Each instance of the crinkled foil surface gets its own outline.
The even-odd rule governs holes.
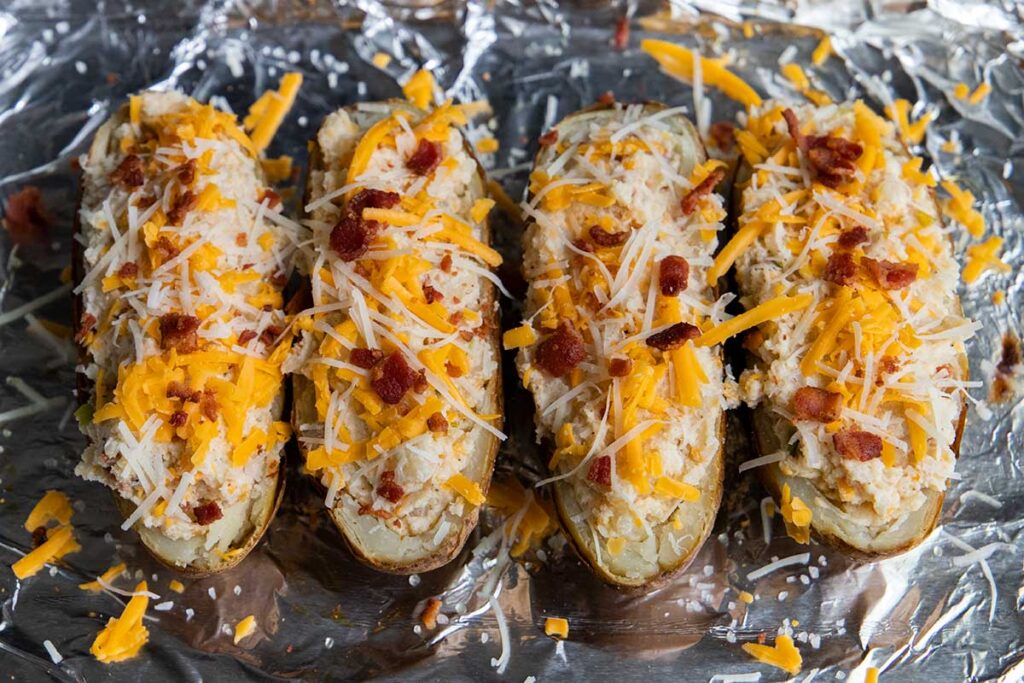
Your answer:
[[[0,247],[5,312],[57,288],[69,255],[77,189],[72,163],[97,127],[131,92],[148,87],[177,87],[201,99],[218,97],[239,112],[289,69],[306,76],[299,100],[269,152],[305,160],[305,143],[328,112],[355,101],[400,96],[399,84],[421,65],[432,69],[448,95],[463,101],[487,98],[495,111],[489,126],[502,147],[484,161],[511,196],[521,196],[539,132],[609,89],[620,99],[692,104],[692,90],[662,74],[638,47],[641,36],[665,37],[731,60],[732,68],[766,95],[794,96],[778,73],[780,56],[809,67],[811,51],[827,31],[838,54],[809,72],[814,84],[837,98],[863,96],[877,109],[900,96],[938,112],[924,149],[943,177],[955,176],[982,200],[989,233],[1002,235],[1011,272],[990,274],[962,292],[965,309],[984,325],[969,347],[974,397],[986,403],[970,411],[958,469],[937,530],[915,551],[883,561],[861,564],[816,543],[805,549],[786,537],[778,517],[765,530],[759,504],[764,490],[735,466],[750,456],[742,417],[731,417],[727,491],[714,534],[687,573],[649,594],[624,594],[600,584],[555,536],[525,563],[498,562],[494,521],[485,522],[451,566],[413,579],[377,574],[354,561],[325,517],[321,495],[299,475],[294,452],[285,503],[260,548],[229,574],[189,582],[183,595],[168,590],[171,573],[146,556],[132,533],[122,532],[108,492],[71,474],[83,444],[71,416],[74,359],[63,348],[42,343],[21,318],[0,327],[0,375],[22,379],[49,400],[47,411],[0,425],[0,555],[7,566],[31,547],[22,521],[46,489],[61,489],[76,502],[75,529],[83,548],[58,568],[19,583],[8,568],[0,569],[0,671],[16,680],[226,680],[245,678],[456,680],[708,680],[716,674],[761,673],[761,680],[781,680],[786,674],[751,660],[739,647],[762,633],[791,631],[805,659],[799,679],[863,681],[869,667],[878,667],[884,680],[1021,680],[1024,676],[1024,589],[1021,532],[1024,527],[1024,412],[1020,393],[991,402],[990,383],[1005,335],[1019,334],[1024,301],[1021,205],[1024,199],[1024,83],[1020,8],[977,0],[788,2],[572,3],[473,0],[467,5],[297,2],[138,3],[14,0],[0,14],[0,194],[4,199],[28,184],[41,188],[50,216],[52,244],[12,250],[6,234]],[[122,610],[121,597],[78,589],[120,558],[173,608],[149,613],[150,642],[137,659],[104,667],[87,652],[102,624]],[[543,463],[533,440],[530,404],[505,362],[510,438],[501,452],[498,475],[535,481]],[[480,591],[494,585],[509,628],[510,661],[501,675],[491,663],[503,649],[497,620]],[[424,633],[415,614],[429,596],[442,596],[447,623]],[[992,94],[976,107],[952,96],[956,82],[992,84]],[[750,581],[753,569],[807,549],[811,560]],[[71,298],[60,296],[33,315],[71,326]],[[258,616],[258,634],[234,646],[229,629],[248,613]],[[542,633],[545,616],[567,617],[571,636],[561,644]],[[0,384],[0,413],[31,403],[7,381]],[[497,237],[508,261],[517,263],[518,229],[505,225]],[[981,564],[955,560],[968,549],[988,547],[992,586]],[[613,48],[613,27],[625,12],[632,28],[626,50]],[[713,120],[733,118],[739,107],[713,92]],[[42,641],[49,639],[65,659],[53,665]],[[506,325],[519,316],[513,302],[506,302]],[[377,52],[393,57],[385,68],[373,65]],[[740,589],[758,596],[749,606],[737,598]],[[996,290],[1006,291],[1006,304],[991,303]]]

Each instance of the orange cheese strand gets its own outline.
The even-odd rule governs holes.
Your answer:
[[[829,314],[829,320],[820,334],[815,340],[805,356],[801,361],[801,371],[804,376],[812,376],[817,374],[817,364],[820,359],[835,346],[836,337],[847,324],[853,313],[853,307],[851,303],[851,290],[847,287],[842,287]]]
[[[1003,238],[994,236],[980,244],[967,247],[967,262],[963,269],[962,276],[965,283],[974,283],[984,271],[992,269],[1001,272],[1010,272],[1013,268],[999,258],[998,253],[1003,243]]]
[[[66,555],[77,551],[81,549],[74,537],[71,526],[64,526],[53,532],[46,541],[12,565],[13,572],[18,579],[23,579],[34,575],[46,565],[54,562]]]
[[[79,584],[79,589],[97,592],[103,590],[103,583],[108,584],[123,573],[127,569],[126,564],[122,562],[109,568],[95,581]]]
[[[696,343],[700,346],[713,346],[741,332],[783,315],[805,308],[811,304],[814,296],[805,293],[793,296],[780,296],[764,302],[745,312],[731,319],[718,324],[699,338]]]
[[[751,643],[747,643],[742,646],[743,650],[759,661],[786,671],[795,676],[800,672],[802,665],[802,658],[791,637],[784,635],[778,635],[773,646]]]
[[[761,105],[762,99],[753,88],[718,62],[701,56],[700,61],[703,84],[716,87],[729,97],[749,107]],[[670,42],[650,39],[641,40],[641,48],[655,59],[667,73],[688,83],[692,83],[694,78],[695,56],[692,50]]]
[[[303,79],[301,73],[289,72],[282,77],[279,90],[266,92],[255,102],[244,122],[246,129],[250,131],[253,145],[258,152],[262,152],[270,143],[288,112],[292,108]]]
[[[144,594],[148,589],[146,581],[142,581],[135,587],[135,594],[126,606],[120,617],[110,619],[106,627],[98,634],[89,650],[98,661],[105,663],[120,662],[134,657],[148,640],[148,631],[142,622],[150,599]]]
[[[433,100],[435,88],[435,80],[429,70],[421,69],[415,73],[403,87],[402,90],[408,101],[420,109],[426,110]]]
[[[56,490],[49,490],[35,505],[26,520],[24,527],[27,531],[32,532],[39,527],[47,525],[51,521],[57,521],[59,525],[67,525],[71,520],[73,513],[69,500],[65,494]]]

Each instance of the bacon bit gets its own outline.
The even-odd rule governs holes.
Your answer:
[[[240,247],[244,247],[248,246],[248,235],[243,232],[238,232],[235,237],[235,241],[236,245]]]
[[[829,282],[839,285],[847,285],[851,284],[856,274],[857,269],[856,264],[853,258],[849,253],[843,252],[831,253],[827,262],[823,279]]]
[[[32,542],[33,548],[36,548],[43,544],[47,539],[47,528],[45,525],[41,525],[32,530]]]
[[[269,325],[260,333],[260,341],[266,346],[271,346],[277,338],[281,335],[283,331],[279,326],[273,325]]]
[[[687,193],[681,202],[680,206],[684,215],[689,216],[696,210],[699,200],[704,196],[712,193],[713,189],[725,178],[725,171],[721,168],[716,168],[700,183]]]
[[[134,154],[130,154],[124,158],[115,170],[111,173],[110,178],[111,183],[118,185],[122,185],[127,188],[133,188],[142,186],[145,182],[144,169],[143,163],[140,157]]]
[[[45,241],[48,234],[49,221],[43,207],[41,191],[36,186],[27,186],[21,190],[11,195],[8,199],[5,207],[3,225],[14,243],[24,245]]]
[[[373,368],[371,386],[385,403],[392,405],[398,404],[409,389],[413,388],[419,378],[420,374],[411,368],[400,351],[394,351]]]
[[[880,385],[884,383],[885,376],[893,374],[899,369],[900,363],[896,357],[889,355],[885,355],[878,359],[878,367],[875,381],[876,385]]]
[[[594,459],[589,468],[587,476],[588,480],[601,486],[608,487],[611,485],[611,456],[605,455]]]
[[[554,332],[538,346],[536,354],[536,362],[544,371],[553,376],[560,377],[572,370],[584,359],[586,354],[583,339],[570,321],[562,321]]]
[[[454,326],[458,327],[461,323],[464,317],[462,311],[455,311],[448,316],[448,322]]]
[[[172,381],[167,385],[166,394],[166,398],[178,398],[187,402],[199,402],[201,397],[201,392],[190,388],[182,382]]]
[[[180,183],[184,185],[189,186],[195,181],[197,173],[197,164],[195,159],[189,159],[177,168],[176,171]]]
[[[147,209],[157,202],[157,197],[146,194],[148,195],[138,196],[134,202],[135,206],[141,210]]]
[[[1013,379],[1021,362],[1021,356],[1020,341],[1011,333],[1006,333],[1002,340],[1000,361],[996,365],[994,378],[991,388],[991,398],[993,402],[1001,403],[1013,395]]]
[[[850,429],[844,429],[833,434],[833,442],[837,451],[846,458],[854,459],[864,462],[880,457],[883,445],[882,440],[879,436],[868,432]]]
[[[757,642],[762,645],[766,643],[767,639],[767,634],[763,632],[762,632],[757,635]]]
[[[125,262],[118,271],[118,276],[124,279],[135,278],[138,274],[139,270],[138,265],[134,262]]]
[[[651,336],[646,339],[646,344],[654,348],[664,351],[680,348],[686,341],[700,337],[701,335],[699,328],[694,325],[683,322],[675,324],[668,328]]]
[[[84,314],[81,319],[79,328],[75,335],[74,339],[76,343],[82,344],[89,333],[95,325],[97,321],[96,317],[91,314]]]
[[[355,348],[350,351],[349,361],[351,364],[364,369],[369,369],[373,367],[384,358],[384,352],[379,349]]]
[[[757,351],[765,341],[765,335],[760,329],[755,327],[749,330],[743,337],[741,344],[743,348],[752,353]]]
[[[452,259],[451,254],[446,252],[442,258],[440,262],[440,267],[443,272],[447,273],[451,273],[452,269]]]
[[[616,99],[614,95],[611,91],[605,91],[597,97],[597,102],[602,105],[609,106],[615,104]]]
[[[153,246],[152,251],[160,258],[161,262],[165,262],[175,257],[179,254],[179,250],[174,245],[167,236],[161,236]]]
[[[268,201],[267,208],[273,208],[283,203],[280,195],[270,188],[265,188],[263,190],[258,198],[258,202],[261,203]]]
[[[631,371],[633,366],[633,361],[629,358],[615,357],[609,360],[609,374],[613,377],[627,377]]]
[[[918,264],[908,263],[898,263],[885,260],[877,260],[864,257],[861,261],[862,265],[883,289],[889,290],[900,289],[909,285],[917,278]]]
[[[205,526],[222,518],[223,514],[218,504],[214,500],[194,507],[192,511],[198,525]]]
[[[474,330],[474,334],[481,339],[486,339],[491,336],[495,329],[492,321],[489,317],[485,317],[482,321]]]
[[[386,470],[381,474],[376,493],[393,504],[397,503],[404,495],[404,489],[394,481],[395,473],[390,470]]]
[[[426,303],[431,304],[437,301],[441,301],[444,297],[442,293],[428,283],[424,282],[422,286]]]
[[[426,377],[425,370],[421,369],[417,375],[413,387],[413,391],[418,394],[421,394],[429,388],[429,383]]]
[[[198,204],[198,195],[190,191],[185,191],[176,198],[169,213],[167,215],[169,225],[180,225],[187,214],[195,208]]]
[[[450,425],[441,412],[434,412],[427,420],[427,425],[429,432],[436,433],[446,434]]]
[[[793,111],[788,108],[782,112],[790,134],[799,148],[805,155],[818,181],[824,185],[833,189],[853,177],[855,169],[853,162],[860,158],[863,150],[860,145],[843,138],[824,136],[803,135],[800,131],[799,121]]]
[[[439,164],[441,160],[441,145],[421,137],[414,151],[406,161],[406,166],[414,173],[420,176],[425,176],[431,173]]]
[[[199,396],[199,408],[202,415],[212,422],[217,420],[219,413],[219,405],[213,391],[209,389],[204,389]]]
[[[624,231],[612,233],[608,232],[597,226],[593,226],[589,229],[588,233],[593,242],[602,247],[612,247],[621,245],[629,238],[629,231]]]
[[[735,125],[727,121],[720,121],[712,124],[709,128],[709,136],[715,147],[723,151],[728,151],[733,147],[734,143]]]
[[[375,509],[370,504],[364,504],[359,507],[358,514],[361,515],[369,515],[382,520],[389,520],[394,516],[390,511]]]
[[[435,597],[429,598],[421,615],[421,622],[426,629],[434,629],[437,624],[437,617],[440,611],[442,604],[441,600]]]
[[[683,256],[669,255],[661,260],[659,270],[659,285],[663,296],[674,296],[681,292],[686,290],[688,284],[689,264]]]
[[[183,427],[187,422],[188,418],[188,414],[184,411],[179,410],[172,413],[169,419],[169,424],[174,427]]]
[[[373,208],[390,209],[400,202],[400,195],[395,192],[372,189],[360,190],[347,204],[347,209],[360,216],[364,208]]]
[[[329,238],[331,248],[346,262],[355,260],[367,250],[370,243],[381,227],[379,222],[362,218],[362,211],[366,208],[391,208],[399,202],[400,196],[394,192],[369,189],[360,191],[348,202],[341,219],[333,228]]]
[[[588,253],[592,253],[594,250],[592,245],[586,240],[582,238],[577,238],[572,241],[572,245],[577,249],[584,252]]]
[[[859,225],[845,230],[841,232],[836,242],[837,246],[841,249],[851,250],[855,247],[868,241],[868,231],[866,227]]]
[[[161,348],[165,350],[174,349],[183,354],[195,352],[198,347],[198,340],[197,331],[201,321],[197,317],[174,313],[168,313],[159,317],[159,326],[161,337]]]
[[[623,15],[617,21],[613,39],[613,45],[616,50],[624,50],[628,45],[630,31],[629,16]]]
[[[554,145],[558,139],[558,131],[556,128],[552,128],[539,136],[538,141],[540,146],[542,147]]]
[[[459,333],[460,338],[467,342],[472,341],[473,337],[474,337],[473,332],[466,330],[460,330]]]
[[[463,376],[463,371],[459,367],[454,365],[447,360],[445,363],[446,372],[450,377],[457,378]]]
[[[794,416],[796,420],[806,420],[827,423],[839,419],[843,405],[843,398],[841,394],[810,386],[805,386],[797,390],[793,399]]]

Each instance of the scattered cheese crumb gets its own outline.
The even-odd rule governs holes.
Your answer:
[[[747,604],[752,604],[754,600],[754,596],[749,592],[744,590],[739,593],[739,597],[741,601]]]
[[[237,645],[240,641],[253,633],[256,628],[256,620],[253,615],[249,615],[237,623],[234,630],[233,642]]]
[[[818,44],[812,53],[811,60],[815,66],[821,66],[833,54],[833,50],[830,37],[826,35]]]
[[[496,152],[499,148],[498,140],[493,137],[487,136],[489,137],[484,137],[476,141],[474,146],[477,151],[482,154],[487,154]]]
[[[175,579],[170,581],[169,585],[169,589],[177,593],[183,593],[185,588],[183,584]]]
[[[751,643],[747,643],[742,646],[743,650],[759,661],[781,669],[795,676],[800,672],[802,664],[802,658],[799,651],[795,646],[791,637],[786,635],[778,635],[773,646]]]
[[[392,60],[391,56],[385,53],[381,52],[377,52],[372,58],[372,62],[377,68],[381,69],[385,69],[390,64]]]
[[[547,617],[545,621],[544,630],[546,635],[553,636],[563,639],[567,638],[569,629],[569,624],[567,619],[559,617]]]

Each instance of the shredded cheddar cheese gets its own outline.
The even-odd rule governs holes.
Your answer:
[[[115,663],[130,659],[137,655],[148,639],[149,633],[143,622],[149,599],[146,593],[148,589],[146,581],[141,581],[135,588],[135,594],[127,604],[120,617],[110,619],[105,627],[96,637],[91,647],[90,651],[97,660],[103,663]]]
[[[830,37],[826,34],[821,40],[812,52],[811,61],[816,66],[820,66],[824,64],[833,53],[833,49]]]
[[[110,584],[116,578],[124,573],[127,568],[126,564],[122,562],[112,566],[102,573],[95,581],[79,584],[80,589],[98,593],[104,589],[103,583]]]
[[[692,83],[694,76],[694,61],[699,58],[704,85],[716,87],[729,97],[747,106],[761,105],[761,98],[749,85],[716,61],[703,57],[696,57],[690,49],[666,41],[646,39],[641,42],[641,48],[656,60],[667,73],[688,83]]]
[[[234,628],[233,642],[236,646],[244,639],[255,632],[257,625],[255,615],[248,615],[239,621]]]
[[[962,275],[964,282],[970,284],[979,279],[983,272],[987,270],[994,270],[1005,273],[1012,271],[1012,267],[1000,259],[998,255],[1003,243],[1003,239],[997,236],[993,236],[979,244],[967,246],[967,262],[964,267]]]
[[[786,635],[778,635],[773,646],[750,643],[746,643],[742,645],[743,650],[760,662],[764,663],[783,670],[794,676],[798,674],[802,667],[802,658],[791,637]]]
[[[420,109],[426,110],[433,101],[436,87],[436,83],[431,72],[425,69],[421,69],[412,76],[403,87],[403,92],[409,102],[410,102]]]
[[[544,629],[545,635],[552,637],[556,637],[563,640],[568,637],[569,628],[569,624],[567,619],[559,617],[547,617],[545,620]]]

